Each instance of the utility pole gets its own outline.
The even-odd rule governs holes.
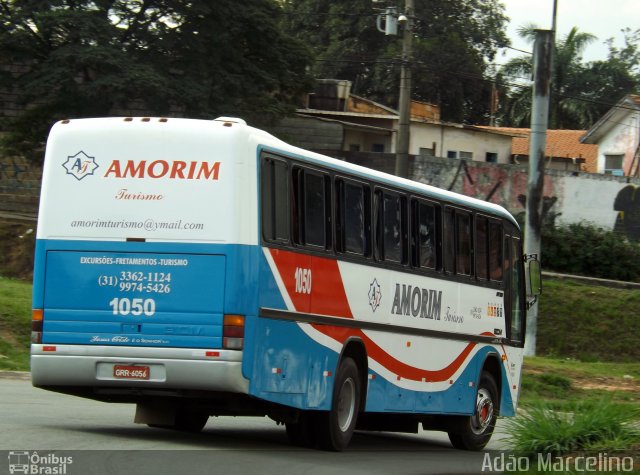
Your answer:
[[[534,45],[534,80],[532,98],[531,125],[529,154],[528,187],[526,205],[525,240],[524,245],[526,254],[536,254],[540,257],[543,201],[544,163],[548,123],[550,90],[551,86],[554,39],[554,30],[536,30],[536,37]],[[529,310],[526,330],[525,345],[525,356],[535,356],[536,348],[538,306],[537,301]]]
[[[400,177],[408,178],[408,162],[410,135],[411,95],[411,65],[412,47],[414,0],[405,0],[405,13],[398,18],[399,23],[404,23],[402,57],[399,98],[399,114],[398,133],[396,147],[396,159],[395,174]]]

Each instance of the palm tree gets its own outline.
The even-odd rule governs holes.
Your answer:
[[[584,79],[588,69],[582,62],[582,53],[587,45],[594,41],[596,37],[589,33],[579,32],[577,27],[573,27],[569,33],[561,40],[556,42],[553,61],[552,96],[550,103],[549,127],[558,129],[567,128],[585,128],[591,125],[598,115],[596,104],[585,100]],[[509,95],[509,99],[505,113],[505,118],[512,126],[528,126],[530,121],[531,95],[531,87],[520,87]],[[501,70],[502,77],[510,80],[517,79],[530,78],[532,74],[532,58],[523,56],[512,59]],[[532,25],[526,25],[518,30],[519,36],[534,41],[536,27]]]

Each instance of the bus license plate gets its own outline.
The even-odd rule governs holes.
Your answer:
[[[119,379],[147,380],[149,379],[150,374],[150,370],[148,366],[134,366],[118,365],[114,365],[113,372],[114,378]]]

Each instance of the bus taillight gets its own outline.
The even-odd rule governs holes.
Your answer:
[[[32,324],[31,343],[35,343],[37,344],[42,343],[43,319],[43,309],[32,309]]]
[[[243,349],[244,341],[244,332],[245,318],[241,315],[224,315],[223,328],[223,347],[226,349],[239,350]]]

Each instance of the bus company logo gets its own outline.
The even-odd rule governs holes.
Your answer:
[[[74,176],[77,180],[81,180],[85,177],[94,174],[95,170],[99,167],[95,160],[95,157],[88,156],[85,152],[81,151],[72,156],[68,156],[66,161],[62,166],[66,169],[66,173]]]
[[[170,161],[158,159],[151,161],[143,160],[139,161],[129,160],[116,160],[111,162],[104,175],[105,178],[115,178],[119,179],[128,178],[134,178],[143,179],[147,178],[154,179],[199,180],[210,180],[215,181],[219,180],[221,162],[195,161],[188,161],[178,160]]]
[[[377,282],[377,279],[374,278],[373,282],[371,282],[369,291],[368,295],[369,297],[369,303],[374,313],[380,304],[382,295],[380,286]]]
[[[51,453],[43,455],[37,452],[21,451],[8,451],[9,474],[19,473],[32,474],[47,474],[62,475],[67,474],[68,465],[73,464],[73,457],[69,456],[62,456]]]

